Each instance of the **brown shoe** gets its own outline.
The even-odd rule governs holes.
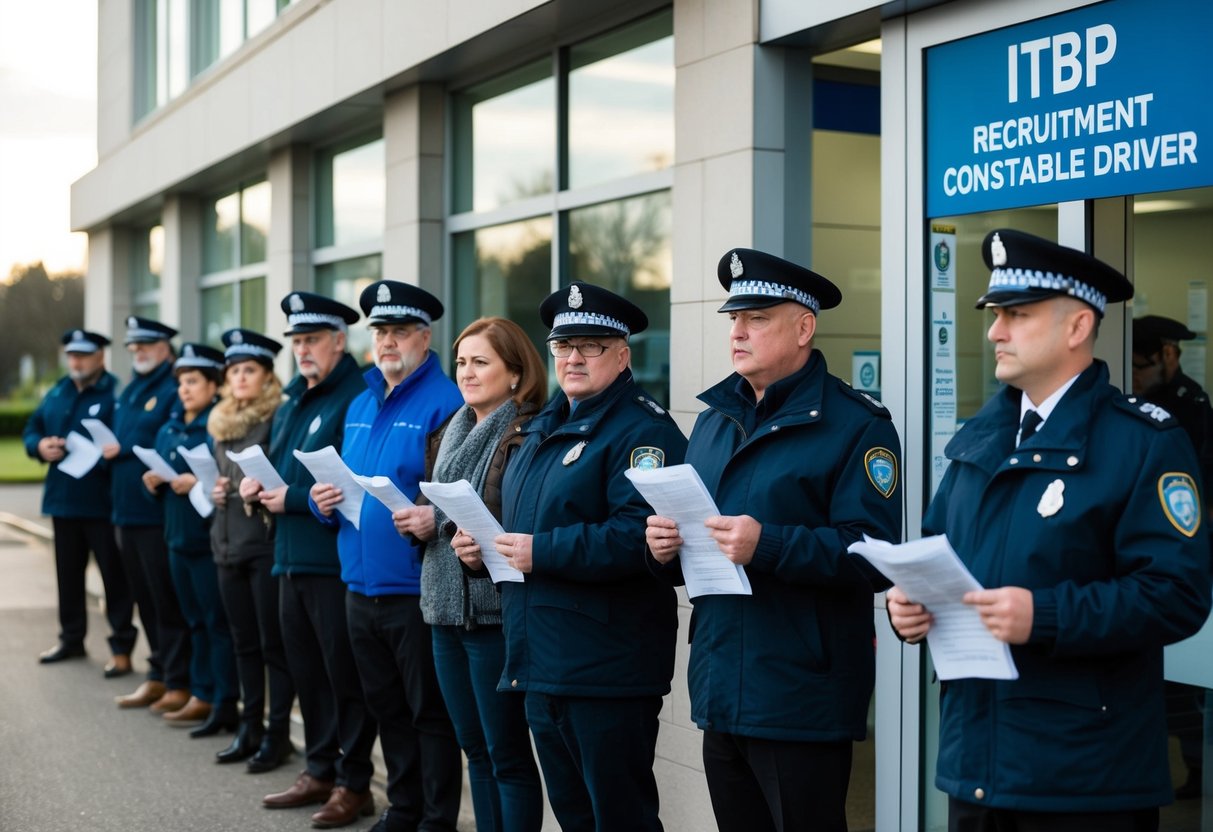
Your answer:
[[[344,786],[336,786],[322,809],[310,817],[314,828],[335,828],[349,825],[355,822],[360,814],[364,817],[374,815],[374,800],[371,791],[355,792]]]
[[[268,795],[263,798],[263,804],[266,808],[275,809],[300,807],[317,803],[324,803],[329,799],[334,787],[333,781],[319,780],[304,770],[290,788],[283,792]]]
[[[109,662],[104,667],[103,674],[106,679],[123,677],[130,674],[133,670],[131,660],[129,654],[115,654]]]
[[[148,680],[141,683],[133,693],[114,698],[120,708],[141,708],[150,706],[165,695],[165,687],[163,683],[158,681]]]
[[[193,696],[191,696],[186,704],[180,709],[164,713],[162,718],[171,724],[178,727],[189,727],[206,719],[211,713],[212,708],[210,703]]]
[[[186,705],[190,698],[190,692],[185,689],[172,689],[166,691],[160,698],[150,706],[150,710],[154,713],[162,714],[172,712],[178,710]]]

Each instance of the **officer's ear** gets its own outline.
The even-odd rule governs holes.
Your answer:
[[[817,319],[815,314],[807,310],[799,316],[797,323],[797,340],[798,346],[803,347],[808,346],[811,342],[815,333]]]
[[[1098,320],[1095,310],[1084,302],[1066,298],[1067,301],[1072,301],[1070,313],[1066,316],[1065,324],[1070,348],[1075,349],[1086,343],[1093,350],[1095,338],[1098,330]]]

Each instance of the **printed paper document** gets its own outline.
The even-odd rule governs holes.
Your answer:
[[[118,445],[120,443],[116,436],[108,426],[103,422],[94,418],[85,418],[81,420],[82,426],[86,428],[91,437],[92,441],[100,448],[110,444]]]
[[[183,446],[178,446],[177,450],[198,480],[188,493],[191,504],[202,517],[208,517],[215,511],[211,495],[219,475],[217,465],[209,447],[204,442],[192,449],[187,449]]]
[[[386,506],[393,513],[402,509],[414,507],[414,503],[406,496],[400,490],[390,478],[382,475],[368,476],[353,474],[353,480],[366,491]]]
[[[79,479],[85,475],[95,467],[102,455],[100,449],[91,441],[75,431],[71,431],[65,439],[65,449],[66,455],[58,464],[58,470],[74,478]]]
[[[336,504],[336,508],[356,529],[360,529],[360,515],[365,491],[353,478],[353,473],[344,462],[331,444],[330,445],[316,451],[305,452],[295,449],[292,454],[308,469],[318,483],[330,483],[342,491],[342,499]]]
[[[513,567],[494,545],[494,538],[505,531],[466,479],[452,483],[440,483],[420,482],[420,489],[430,501],[439,507],[462,530],[477,541],[481,549],[481,558],[493,581],[497,583],[505,581],[524,582],[524,574]]]
[[[170,482],[178,476],[178,472],[169,465],[155,450],[134,445],[133,451],[136,456],[150,470],[166,482]]]
[[[230,460],[238,465],[246,477],[258,481],[261,485],[263,490],[270,491],[286,485],[283,479],[270,462],[260,446],[254,444],[239,452],[228,451],[227,455]]]

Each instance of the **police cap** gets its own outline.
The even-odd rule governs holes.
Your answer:
[[[245,361],[254,360],[270,368],[282,347],[280,342],[248,329],[235,328],[224,332],[221,338],[225,347],[224,358],[227,366]]]
[[[188,369],[208,369],[220,372],[224,370],[225,362],[224,353],[216,348],[204,344],[194,343],[187,343],[182,346],[180,355],[174,363],[173,367],[174,373]]]
[[[127,317],[124,344],[141,343],[151,343],[162,340],[167,341],[178,334],[177,330],[160,322],[147,318],[132,315]]]
[[[1145,357],[1159,353],[1165,343],[1177,344],[1178,342],[1196,338],[1196,333],[1178,321],[1160,316],[1149,315],[1133,320],[1133,351]]]
[[[422,323],[429,325],[442,317],[444,310],[442,303],[433,295],[422,288],[399,281],[381,280],[367,286],[360,295],[359,303],[368,320],[369,325]]]
[[[752,249],[736,248],[725,253],[719,261],[717,271],[719,282],[729,293],[729,299],[717,312],[726,312],[766,308],[790,301],[801,304],[816,314],[822,309],[834,308],[840,304],[842,298],[840,290],[828,279],[808,269],[776,256]]]
[[[1012,229],[996,229],[988,234],[982,244],[982,256],[991,273],[988,290],[976,303],[976,308],[1009,306],[1037,302],[1059,296],[1070,296],[1086,302],[1102,317],[1107,304],[1125,301],[1133,296],[1133,286],[1119,271],[1088,254],[1024,232]]]
[[[74,329],[66,331],[61,338],[65,353],[73,353],[92,354],[110,345],[111,341],[104,335],[80,329]]]
[[[288,327],[283,335],[289,336],[314,332],[322,330],[342,330],[359,320],[359,313],[339,301],[311,292],[295,291],[284,297],[280,304],[283,312],[287,315]]]
[[[543,323],[551,329],[547,341],[572,337],[589,336],[626,337],[640,332],[648,327],[648,316],[636,305],[624,298],[602,287],[582,282],[574,282],[568,288],[552,293],[541,303],[539,311]]]

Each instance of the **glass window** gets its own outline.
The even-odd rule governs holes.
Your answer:
[[[239,282],[239,312],[240,326],[260,332],[265,328],[267,319],[266,308],[266,279],[262,277],[256,277]]]
[[[662,170],[672,165],[674,150],[674,66],[671,10],[667,11],[570,49],[568,82],[569,188],[576,188],[647,171]]]
[[[581,208],[568,213],[569,264],[562,285],[580,279],[602,286],[629,299],[644,310],[649,319],[649,328],[631,338],[632,366],[636,379],[664,404],[668,405],[670,308],[669,297],[672,268],[671,239],[671,195],[668,190],[653,194]]]
[[[224,331],[241,325],[240,314],[237,304],[237,283],[228,283],[201,290],[202,339],[205,343],[217,346],[221,346],[221,336]]]
[[[454,131],[455,135],[454,208],[456,212],[489,210],[527,197],[552,193],[555,184],[556,138],[555,83],[551,73],[551,61],[546,58],[457,95],[454,100]]]
[[[132,291],[135,298],[150,293],[158,292],[163,264],[164,250],[164,230],[161,225],[135,232],[133,240],[133,268]]]
[[[203,273],[211,273],[233,269],[240,261],[240,237],[239,233],[240,221],[240,192],[235,192],[209,202],[205,211],[203,242]]]
[[[351,148],[319,153],[317,164],[317,245],[322,246],[337,246],[381,240],[384,232],[386,184],[384,146],[382,138]]]
[[[359,297],[364,288],[382,277],[382,256],[377,254],[316,266],[316,291],[360,311]],[[371,337],[366,324],[360,321],[349,328],[348,350],[361,365],[373,362]]]
[[[242,189],[240,200],[240,263],[245,264],[262,262],[266,260],[267,242],[269,230],[271,203],[270,185],[267,180]]]
[[[530,337],[543,356],[547,355],[545,344],[548,331],[538,316],[539,303],[551,292],[551,249],[553,224],[550,215],[467,232],[454,237],[454,279],[455,283],[454,326],[456,332],[480,316],[502,316],[519,324]]]

